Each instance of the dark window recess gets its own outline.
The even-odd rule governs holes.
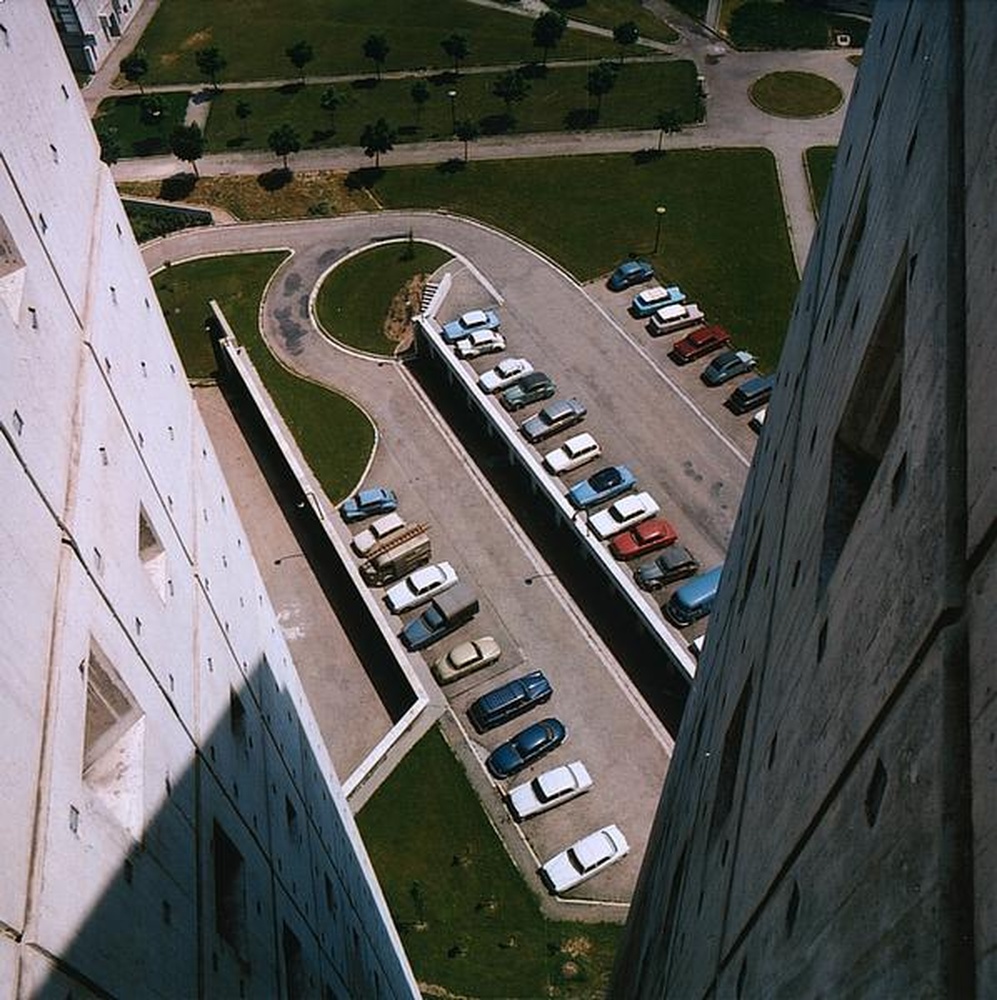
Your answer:
[[[215,909],[216,929],[218,935],[232,946],[240,957],[247,956],[246,875],[244,857],[216,821],[213,830],[212,848],[213,853]]]
[[[868,204],[868,180],[863,188],[839,266],[835,295],[835,311],[840,306],[851,275],[866,227]]]
[[[876,824],[888,782],[887,772],[881,760],[878,758],[866,792],[864,808],[867,825],[871,828]]]
[[[785,921],[787,938],[792,934],[798,914],[800,902],[800,892],[797,882],[794,880],[790,897],[788,901]]]
[[[760,547],[764,528],[762,528],[755,540],[742,587],[738,609],[739,613],[743,612],[756,574]]]
[[[244,744],[246,740],[246,710],[240,697],[239,697],[233,689],[230,693],[230,727],[233,738],[240,744]]]
[[[901,400],[906,310],[905,259],[896,270],[887,299],[862,361],[834,440],[824,524],[818,591],[823,592],[835,568],[898,424]]]
[[[289,1000],[307,1000],[310,993],[302,946],[298,938],[285,923],[283,926],[282,941],[286,981],[286,995]]]
[[[907,456],[904,454],[894,473],[891,486],[891,506],[895,507],[901,498],[906,488],[907,476]]]
[[[732,807],[748,708],[752,692],[752,676],[749,674],[731,718],[725,736],[711,821],[711,838],[726,820]]]

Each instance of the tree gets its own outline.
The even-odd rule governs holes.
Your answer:
[[[512,105],[521,102],[529,94],[529,84],[519,71],[509,70],[501,74],[493,83],[492,90],[493,95],[501,99],[505,103],[507,116],[511,118],[511,111]]]
[[[282,158],[284,171],[288,171],[288,156],[299,151],[301,147],[300,137],[295,129],[289,123],[284,123],[270,133],[268,137],[268,146],[275,155]]]
[[[375,158],[375,168],[379,168],[379,161],[380,155],[389,152],[393,147],[396,137],[396,133],[382,116],[373,124],[368,124],[364,127],[360,140],[366,156]]]
[[[425,80],[418,80],[412,86],[410,92],[411,97],[416,106],[417,116],[417,125],[420,124],[423,105],[431,98],[430,90]]]
[[[340,95],[333,86],[328,86],[322,93],[320,97],[320,107],[330,115],[330,124],[334,127],[333,123],[336,111],[340,103]]]
[[[140,93],[145,93],[142,85],[142,78],[148,73],[149,67],[148,60],[142,51],[134,51],[119,62],[119,70],[128,82],[139,85]]]
[[[209,79],[214,90],[218,90],[218,78],[227,65],[227,61],[216,46],[195,51],[195,62],[201,74]]]
[[[161,126],[166,107],[165,102],[162,96],[158,94],[150,94],[142,97],[139,104],[141,120],[146,124]]]
[[[441,42],[441,46],[447,56],[451,58],[453,62],[453,69],[455,74],[459,74],[459,69],[460,63],[468,57],[469,52],[469,48],[467,40],[465,36],[455,33],[446,38]]]
[[[113,126],[99,122],[94,126],[100,147],[100,159],[109,166],[117,162],[120,158],[123,150],[120,141],[117,129]]]
[[[597,102],[596,111],[597,119],[601,111],[602,98],[611,91],[616,81],[616,71],[611,63],[603,61],[589,71],[586,88],[590,96],[595,97]]]
[[[240,122],[242,138],[245,138],[245,123],[252,113],[252,108],[249,102],[243,99],[238,101],[235,106],[234,112]]]
[[[464,162],[468,162],[468,144],[476,140],[480,134],[479,126],[473,121],[469,119],[465,119],[458,122],[455,131],[456,138],[464,143]]]
[[[679,113],[674,109],[667,109],[657,113],[655,117],[655,127],[659,130],[658,151],[661,152],[663,136],[666,132],[669,134],[676,133],[681,131],[681,123]]]
[[[613,30],[613,37],[615,41],[620,47],[620,64],[623,64],[626,48],[635,45],[640,36],[638,27],[636,23],[632,21],[627,21],[615,26]]]
[[[302,85],[304,82],[304,67],[314,59],[314,51],[312,45],[308,42],[304,40],[299,40],[292,45],[285,49],[285,53],[295,68],[298,70]]]
[[[548,10],[539,16],[533,24],[532,33],[534,46],[543,48],[543,65],[546,66],[549,51],[557,46],[567,27],[567,21],[564,15],[556,11]]]
[[[371,35],[365,41],[363,47],[363,55],[374,62],[376,69],[377,79],[380,80],[382,67],[390,50],[387,40],[384,35]]]
[[[170,147],[174,156],[181,160],[190,164],[196,177],[199,177],[196,161],[203,156],[205,148],[205,139],[197,122],[190,125],[178,125],[174,127],[170,137]]]

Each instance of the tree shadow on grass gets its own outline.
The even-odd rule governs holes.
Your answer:
[[[289,184],[293,178],[293,172],[289,168],[279,167],[258,175],[257,182],[261,188],[269,192],[277,191],[283,188]]]
[[[598,115],[593,109],[587,108],[574,108],[565,115],[564,122],[566,128],[570,130],[584,130],[592,127],[598,122]]]
[[[406,136],[415,135],[419,130],[417,126],[413,125],[404,125],[402,126],[398,126],[396,130],[399,136]]]
[[[443,162],[439,163],[436,167],[437,172],[447,175],[451,175],[463,172],[467,166],[461,158],[457,157],[453,157]]]
[[[181,172],[161,181],[159,192],[159,197],[168,201],[180,201],[191,195],[196,185],[197,179],[193,173],[187,172]]]
[[[515,123],[515,118],[509,113],[487,115],[481,118],[478,123],[481,131],[483,135],[493,135],[506,133],[512,130]]]
[[[149,136],[144,138],[136,140],[132,142],[132,149],[135,155],[139,157],[149,156],[168,152],[168,146],[164,137],[160,136]]]
[[[286,95],[293,95],[301,91],[304,85],[299,80],[294,82],[285,84],[277,88],[278,93]]]
[[[358,90],[368,90],[376,88],[379,82],[376,77],[367,77],[354,80],[350,84],[350,88]]]
[[[238,148],[246,145],[249,140],[246,136],[232,137],[226,141],[226,146],[229,148]]]
[[[312,132],[309,142],[312,145],[320,145],[326,142],[336,134],[335,128],[321,130],[317,129]]]
[[[639,166],[655,162],[663,158],[665,154],[665,150],[658,150],[654,148],[646,148],[635,151],[631,156],[634,165]]]
[[[546,78],[549,68],[541,63],[533,62],[529,62],[521,65],[518,71],[519,75],[528,80],[542,79]]]
[[[384,168],[376,167],[364,167],[349,172],[346,177],[345,184],[348,190],[355,191],[369,189],[373,188],[376,184],[384,175]]]

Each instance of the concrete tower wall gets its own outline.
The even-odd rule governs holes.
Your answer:
[[[100,164],[94,138],[44,4],[0,6],[0,315],[0,533],[5,561],[0,576],[0,770],[5,808],[0,813],[0,996],[284,997],[412,997],[418,991],[284,641],[108,171]]]
[[[994,282],[995,99],[988,78],[997,39],[997,18],[989,4],[878,4],[779,370],[779,382],[745,494],[706,651],[662,799],[616,975],[617,995],[650,997],[967,996],[993,993],[994,912],[989,886],[994,843],[993,628],[982,609],[993,608],[994,422],[985,398],[995,370],[987,321]]]

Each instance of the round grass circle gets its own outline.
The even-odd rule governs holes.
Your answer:
[[[833,81],[812,73],[793,71],[777,71],[759,78],[749,87],[749,96],[753,103],[762,110],[771,115],[789,118],[814,118],[830,114],[840,107],[844,99],[842,91]]]

